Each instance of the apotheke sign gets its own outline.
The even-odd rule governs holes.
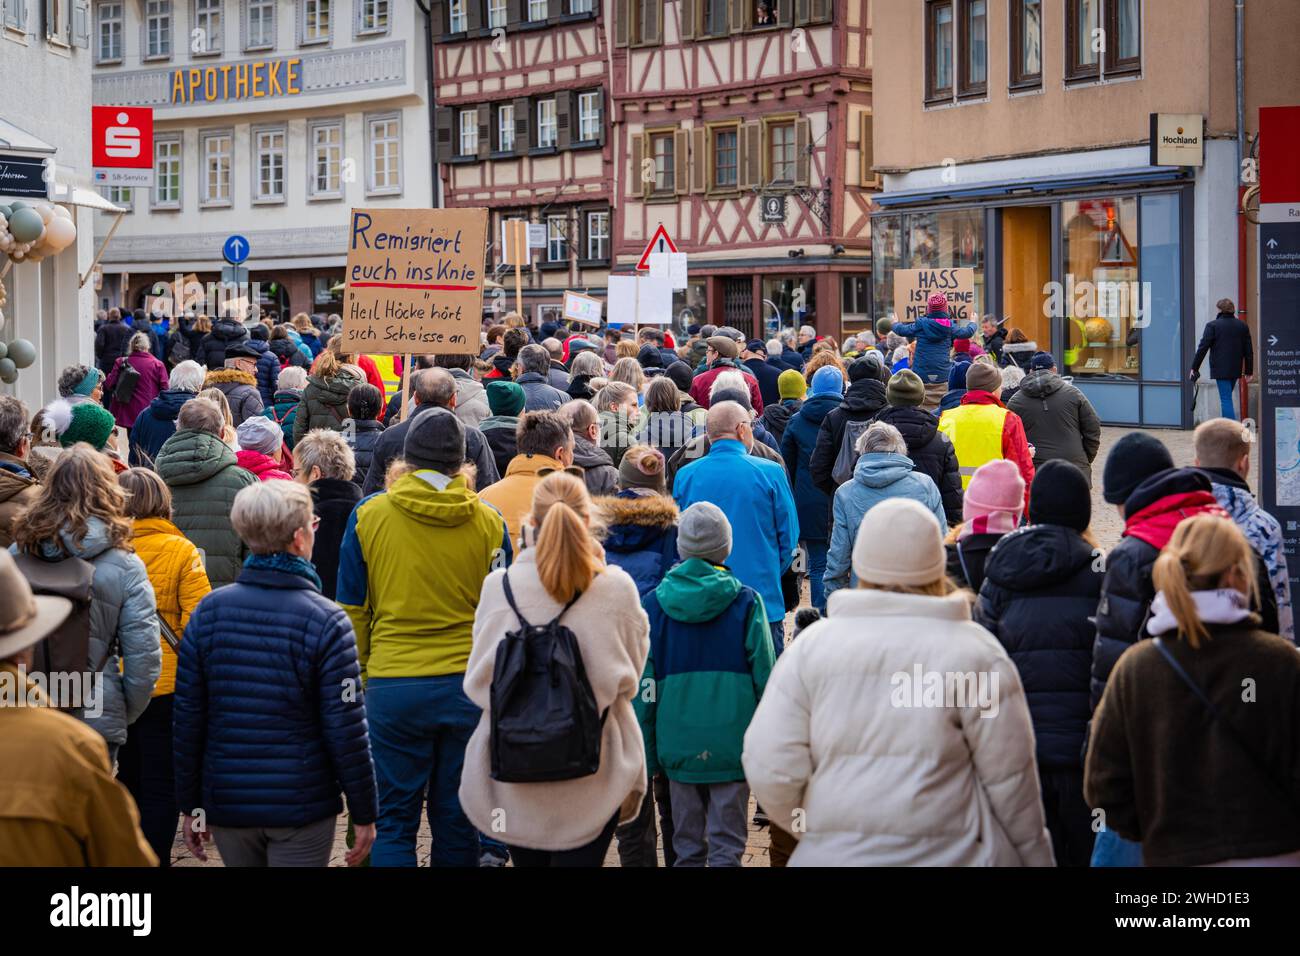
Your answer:
[[[1168,166],[1199,167],[1204,165],[1204,145],[1203,137],[1204,117],[1200,114],[1167,114],[1151,113],[1150,118],[1150,163],[1154,166]]]

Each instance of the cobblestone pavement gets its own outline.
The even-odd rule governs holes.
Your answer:
[[[1102,443],[1093,471],[1093,520],[1092,529],[1102,548],[1108,549],[1118,543],[1124,526],[1114,506],[1104,503],[1101,494],[1102,467],[1112,444],[1131,429],[1108,427],[1102,430]],[[1153,434],[1168,446],[1176,465],[1183,466],[1191,465],[1193,459],[1192,432],[1176,430],[1152,430]],[[751,821],[743,862],[744,866],[768,866],[769,829],[754,826]],[[179,866],[218,866],[220,858],[213,845],[209,851],[209,862],[202,863],[193,857],[178,839],[172,855],[173,864]],[[417,857],[420,866],[429,866],[430,837],[426,820],[422,824],[417,840]],[[331,865],[342,866],[345,849],[344,839],[346,828],[345,817],[340,818]],[[616,849],[613,842],[605,862],[606,866],[619,866]],[[1252,460],[1252,487],[1256,486],[1259,465],[1257,457]],[[793,613],[786,620],[787,635],[793,627]],[[750,817],[752,822],[755,802],[750,798]],[[805,586],[804,605],[808,601]]]

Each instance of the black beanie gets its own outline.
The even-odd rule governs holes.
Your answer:
[[[1045,462],[1036,472],[1031,484],[1029,520],[1034,524],[1061,525],[1081,533],[1089,527],[1091,516],[1091,494],[1087,479],[1078,466],[1068,461],[1056,459]]]
[[[412,419],[404,440],[403,457],[414,468],[429,468],[447,474],[456,472],[464,464],[466,449],[464,427],[453,413],[442,407],[419,411]]]
[[[1149,477],[1174,466],[1169,450],[1156,438],[1144,432],[1127,432],[1110,450],[1103,471],[1103,498],[1109,504],[1123,504],[1137,486]]]
[[[662,357],[657,347],[648,343],[640,347],[637,357],[637,360],[643,369],[653,367],[662,367],[663,363]]]
[[[667,377],[674,382],[680,392],[685,393],[689,392],[693,380],[694,374],[690,366],[683,361],[676,361],[670,365],[666,371]]]

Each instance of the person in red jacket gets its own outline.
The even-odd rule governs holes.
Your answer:
[[[707,339],[706,358],[707,370],[695,376],[690,387],[689,393],[692,399],[703,408],[708,408],[710,403],[710,391],[714,380],[722,372],[730,369],[738,371],[743,375],[750,394],[751,402],[755,415],[762,415],[763,403],[757,380],[752,373],[738,362],[740,351],[738,343],[726,336],[716,335]]]
[[[940,418],[939,429],[952,443],[957,457],[964,490],[968,486],[975,470],[987,462],[1001,458],[1012,461],[1017,467],[1025,483],[1025,513],[1028,513],[1030,489],[1034,475],[1033,452],[1028,443],[1022,420],[1016,413],[1009,411],[1000,399],[1001,373],[996,367],[982,362],[973,362],[966,373],[967,390],[958,407],[945,410]]]

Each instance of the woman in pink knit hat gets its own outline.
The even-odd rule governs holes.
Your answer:
[[[1008,459],[996,459],[981,466],[975,471],[964,494],[962,523],[952,528],[946,539],[948,576],[957,584],[978,593],[984,579],[984,567],[987,556],[999,539],[1019,526],[1023,511],[1025,496],[1025,483],[1016,465]]]

